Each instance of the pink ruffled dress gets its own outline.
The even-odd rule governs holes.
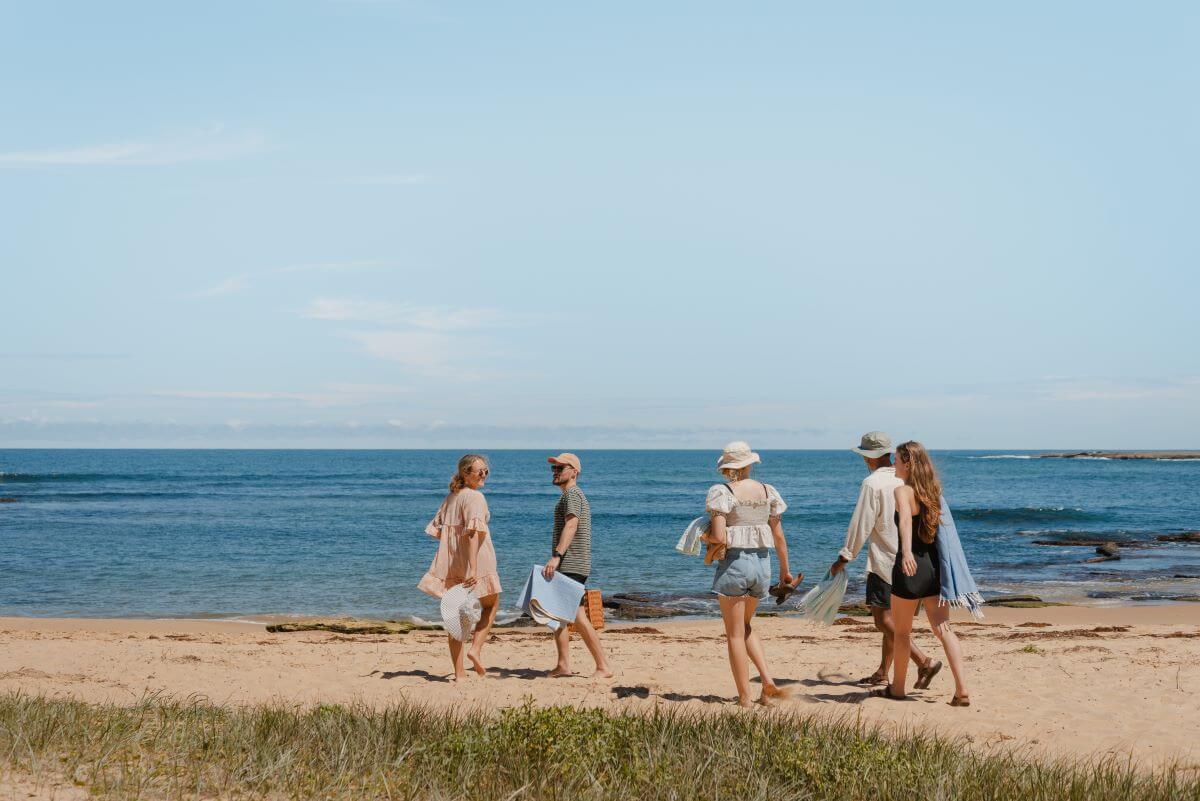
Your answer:
[[[497,567],[497,561],[488,526],[490,515],[485,497],[479,490],[465,488],[448,495],[438,513],[426,528],[426,533],[439,540],[438,550],[429,569],[418,584],[420,590],[438,599],[449,589],[463,582],[467,578],[468,558],[467,532],[476,532],[472,535],[480,538],[476,561],[476,583],[472,590],[477,596],[482,597],[502,592]]]

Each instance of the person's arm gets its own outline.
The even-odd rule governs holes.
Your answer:
[[[467,566],[466,577],[463,582],[463,585],[469,588],[474,586],[477,580],[477,557],[481,539],[485,534],[481,532],[473,531],[467,531],[462,534],[466,538],[467,554]]]
[[[903,574],[910,577],[916,574],[916,564],[912,552],[912,516],[914,512],[914,507],[911,487],[904,486],[896,488],[895,492],[897,511],[899,519],[898,529],[901,563]]]
[[[705,563],[709,565],[712,561],[724,558],[727,548],[727,534],[725,513],[710,512],[711,522],[708,534],[703,536],[704,541],[710,545],[706,552]]]
[[[567,514],[563,529],[555,549],[560,554],[566,553],[578,530],[578,517],[573,514]],[[561,563],[561,559],[553,554],[544,567],[543,574],[546,580],[550,580]]]
[[[779,579],[780,584],[792,585],[795,581],[789,569],[788,551],[786,539],[782,528],[781,517],[770,517],[769,523],[778,557],[780,570]]]
[[[878,506],[875,493],[869,485],[864,482],[860,491],[860,495],[850,522],[843,548],[839,552],[838,558],[830,568],[830,573],[835,576],[846,564],[854,560],[868,540],[878,514]]]

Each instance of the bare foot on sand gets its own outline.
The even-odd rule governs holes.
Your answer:
[[[592,678],[596,678],[609,679],[613,678],[615,674],[612,670],[607,668],[603,669],[597,668],[592,675]]]
[[[574,673],[568,668],[564,668],[560,666],[557,666],[548,673],[549,678],[562,678],[574,676]]]
[[[473,651],[469,651],[467,654],[467,658],[470,662],[473,670],[480,676],[486,676],[486,669],[481,660],[480,655]]]
[[[772,684],[763,686],[762,695],[764,699],[784,700],[791,697],[792,693],[788,688],[781,688],[776,685]]]

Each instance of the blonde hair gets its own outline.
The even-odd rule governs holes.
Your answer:
[[[740,468],[721,468],[720,472],[729,482],[746,479],[750,476],[751,468],[751,464]]]
[[[908,467],[909,473],[906,484],[912,488],[917,499],[921,505],[919,535],[926,544],[934,542],[940,523],[941,497],[942,493],[939,479],[928,453],[922,444],[916,441],[907,441],[896,447],[896,457]]]
[[[456,493],[466,486],[465,480],[465,476],[476,462],[479,461],[483,463],[484,467],[489,467],[488,459],[485,456],[477,454],[466,454],[460,458],[457,464],[456,472],[450,481],[449,486],[450,493]]]

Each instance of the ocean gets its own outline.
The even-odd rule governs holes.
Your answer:
[[[437,603],[415,589],[437,546],[423,531],[442,499],[459,453],[447,451],[287,450],[0,450],[0,615],[215,618],[326,615],[437,619]],[[1159,542],[1155,537],[1200,529],[1200,461],[1039,460],[1024,452],[934,451],[970,565],[985,595],[1031,593],[1045,598],[1107,604],[1181,600],[1200,596],[1200,544]],[[582,451],[582,482],[593,512],[593,579],[588,583],[607,593],[639,593],[694,615],[713,614],[710,567],[673,551],[678,535],[702,511],[706,489],[718,480],[715,451],[609,451]],[[790,506],[783,519],[794,570],[804,571],[806,587],[820,579],[840,547],[865,469],[861,459],[848,451],[765,451],[755,477],[775,485]],[[492,471],[486,487],[508,616],[531,565],[542,562],[550,549],[552,510],[558,494],[542,451],[488,452]],[[1035,545],[1034,540],[1062,541],[1079,538],[1131,541],[1117,561],[1089,563],[1095,548]],[[866,553],[850,567],[850,599],[862,596]]]

